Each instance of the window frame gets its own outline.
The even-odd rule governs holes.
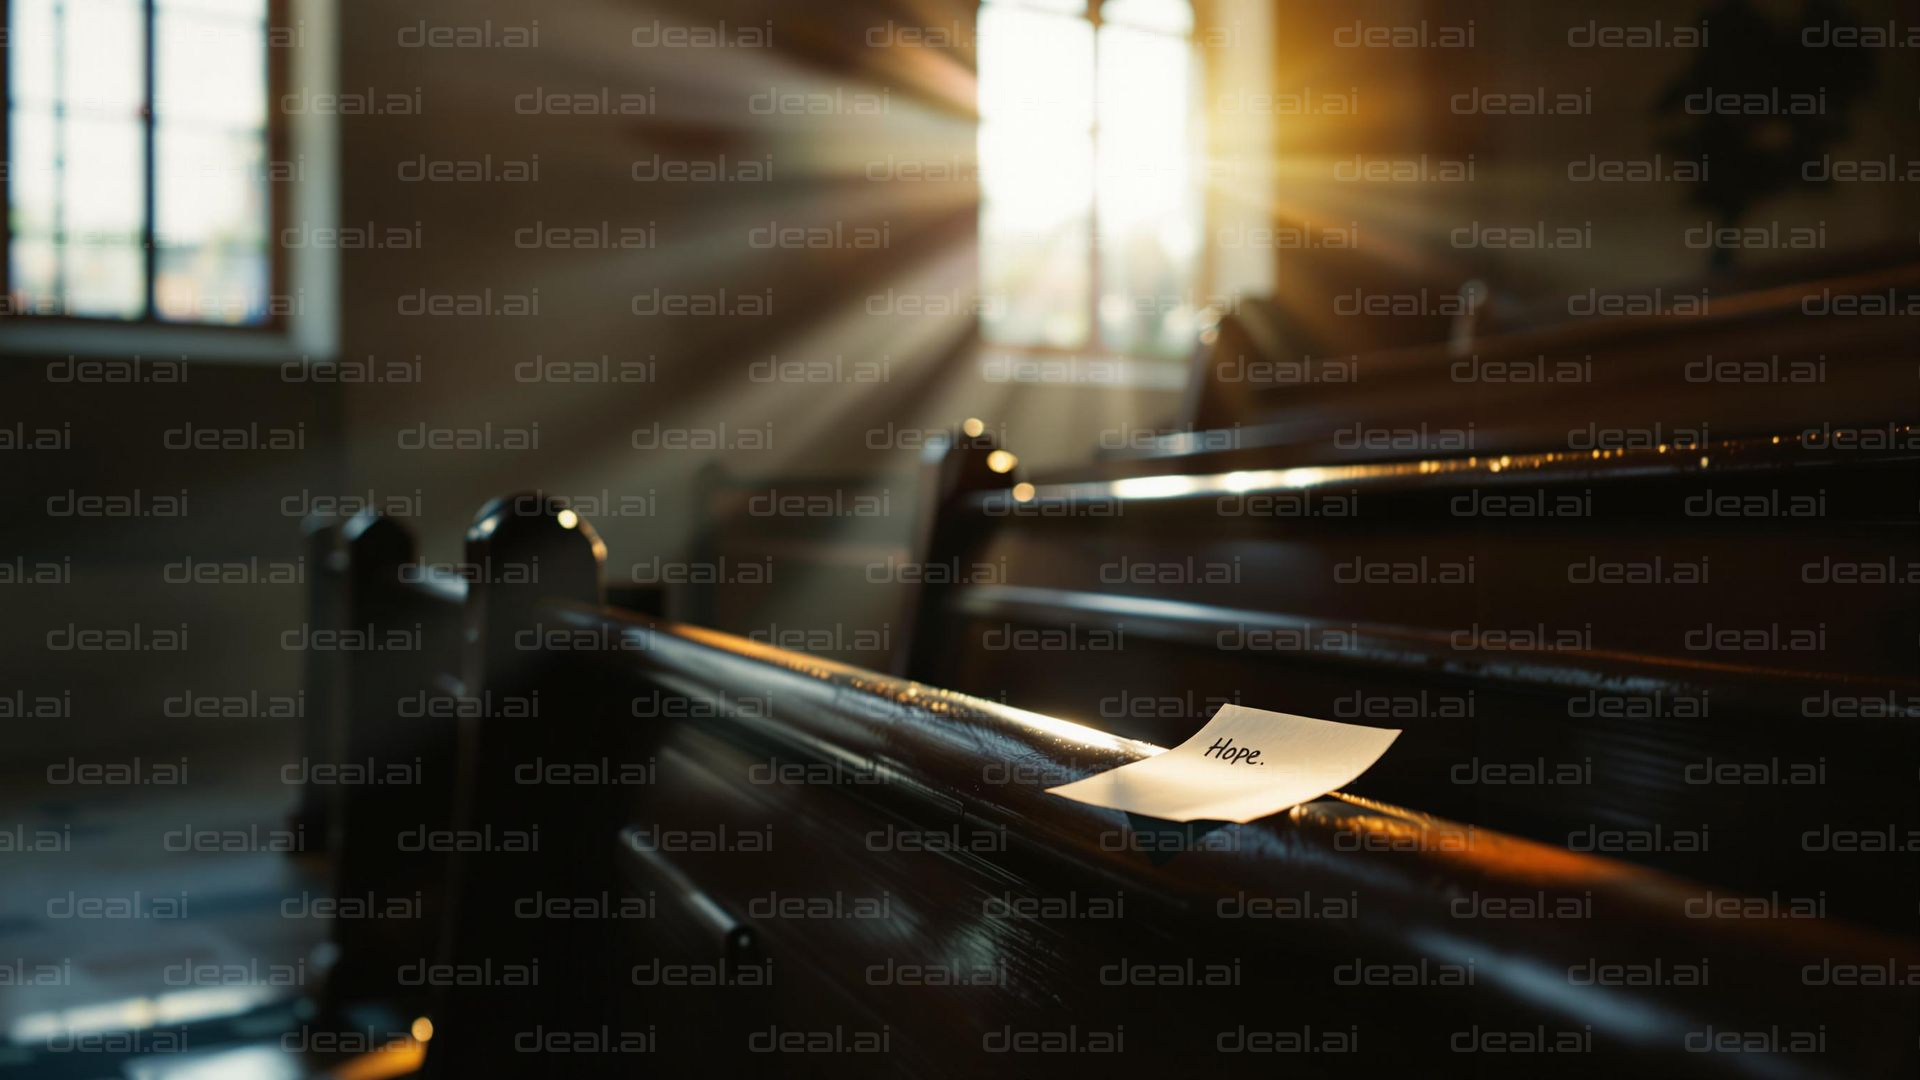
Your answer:
[[[133,318],[88,315],[0,312],[0,328],[27,327],[80,330],[135,331],[217,335],[222,339],[271,341],[285,338],[294,328],[283,303],[291,294],[292,271],[281,237],[290,220],[292,195],[284,189],[290,181],[267,180],[268,311],[263,322],[225,323],[164,318],[158,314],[155,295],[160,248],[157,242],[156,33],[158,0],[140,0],[143,30],[142,187],[143,313]],[[286,116],[279,106],[291,85],[294,45],[275,45],[278,40],[298,41],[306,29],[293,18],[291,0],[264,0],[265,124],[267,168],[288,160],[293,142]],[[9,167],[0,171],[0,298],[13,296],[12,259],[12,51],[15,44],[9,39],[0,51],[0,160]],[[13,0],[0,0],[0,28],[11,33]]]
[[[1100,184],[1098,168],[1101,140],[1100,112],[1096,106],[1089,131],[1096,166],[1087,209],[1089,225],[1087,319],[1088,330],[1083,343],[1077,346],[993,341],[982,333],[981,346],[1008,354],[1042,357],[1122,360],[1144,365],[1179,366],[1183,374],[1187,360],[1109,347],[1101,341],[1102,234],[1099,226]],[[1200,43],[1205,4],[1200,0],[1186,0],[1194,22],[1186,34],[1167,34],[1184,40],[1192,64],[1185,108],[1194,123],[1188,133],[1190,151],[1205,159],[1205,129],[1200,123],[1208,70]],[[1210,296],[1214,269],[1206,256],[1209,212],[1203,184],[1190,179],[1194,198],[1194,220],[1202,241],[1193,269],[1192,287],[1197,297]],[[1079,16],[1061,12],[1062,17],[1086,19],[1094,34],[1094,69],[1096,104],[1100,66],[1100,30],[1107,23],[1102,14],[1108,0],[1084,0],[1084,11]],[[1020,6],[1019,0],[1000,0],[1008,6]],[[981,8],[996,1],[983,0]]]

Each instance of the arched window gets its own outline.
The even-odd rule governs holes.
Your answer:
[[[979,80],[983,334],[990,343],[1038,350],[1178,357],[1190,349],[1202,229],[1195,171],[1193,12],[1187,0],[984,0],[979,15]]]

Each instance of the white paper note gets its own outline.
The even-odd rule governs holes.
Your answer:
[[[1325,721],[1229,704],[1222,707],[1196,735],[1164,753],[1046,791],[1088,804],[1179,822],[1217,820],[1242,823],[1271,815],[1339,788],[1362,774],[1383,755],[1401,731]]]

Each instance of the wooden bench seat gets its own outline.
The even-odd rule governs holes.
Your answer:
[[[1909,857],[1920,828],[1920,791],[1908,766],[1920,750],[1920,557],[1920,432],[1911,413],[1919,271],[1906,267],[1714,299],[1711,315],[1621,316],[1353,358],[1358,381],[1255,386],[1222,382],[1195,396],[1214,429],[1178,432],[1073,469],[1025,478],[988,469],[993,440],[963,437],[927,463],[918,559],[995,571],[919,590],[897,673],[1157,741],[1179,742],[1225,701],[1407,730],[1391,756],[1354,785],[1357,792],[1737,889],[1821,901],[1833,913],[1910,935],[1920,906],[1920,866]],[[1769,361],[1825,358],[1819,384],[1690,382],[1688,363]],[[1479,361],[1588,364],[1591,377],[1573,383],[1460,381],[1454,369]],[[1224,331],[1199,374],[1239,361],[1255,336]],[[1887,314],[1817,316],[1809,305],[1877,296]]]
[[[1190,399],[1177,430],[1118,455],[1114,475],[1134,475],[1152,468],[1140,460],[1204,449],[1261,449],[1288,465],[1320,465],[1470,454],[1499,455],[1796,435],[1810,428],[1888,438],[1886,422],[1912,423],[1916,331],[1920,329],[1920,263],[1710,297],[1702,310],[1582,318],[1382,351],[1351,354],[1289,347],[1277,329],[1250,336],[1225,323],[1196,355]],[[1904,449],[1920,448],[1909,434]]]
[[[524,498],[490,505],[469,537],[468,562],[541,558],[540,584],[476,583],[466,591],[463,696],[542,694],[539,721],[481,712],[461,718],[454,835],[485,839],[453,852],[449,934],[437,957],[431,1073],[542,1072],[562,1049],[570,1071],[594,1074],[733,1061],[806,1073],[962,1075],[1102,1062],[1129,1076],[1170,1068],[1220,1075],[1270,1074],[1277,1062],[1318,1074],[1393,1066],[1537,1076],[1538,1058],[1505,1052],[1550,1043],[1556,1070],[1591,1075],[1639,1063],[1663,1074],[1880,1075],[1913,1067],[1920,986],[1859,985],[1920,964],[1913,942],[1660,872],[1345,792],[1247,826],[1169,826],[1048,796],[1043,788],[1136,759],[1154,748],[1103,729],[601,604],[601,544],[574,514]],[[372,966],[422,958],[414,951],[361,959]],[[537,988],[512,978],[537,964]]]

